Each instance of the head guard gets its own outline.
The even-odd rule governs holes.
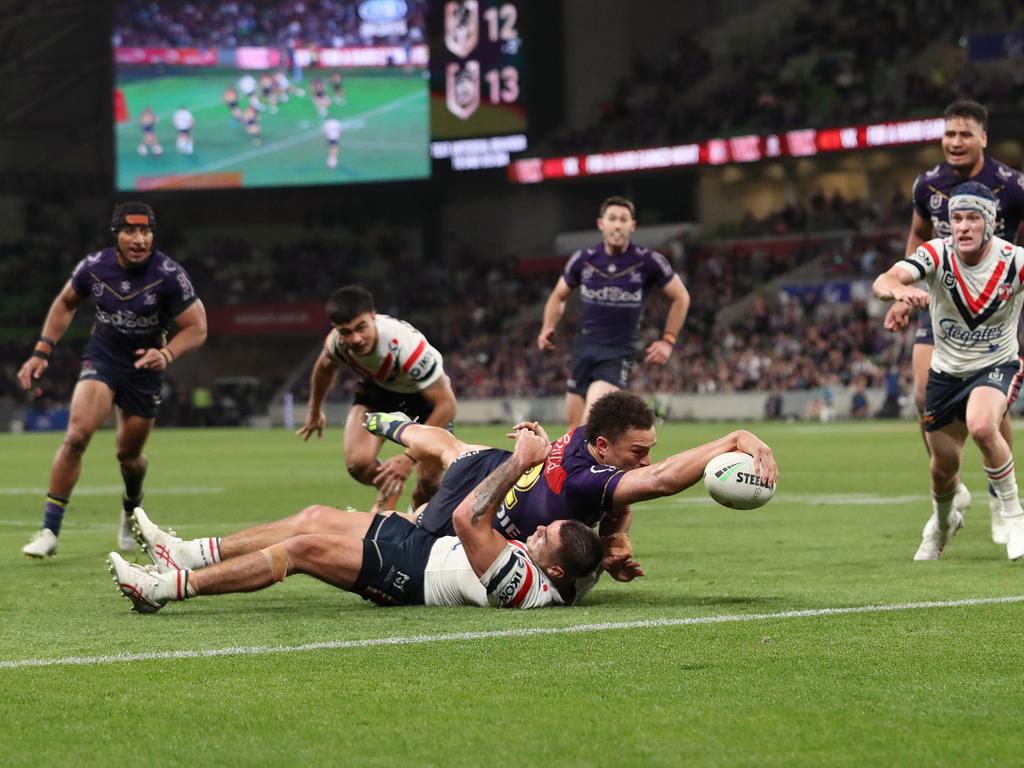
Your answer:
[[[948,213],[950,218],[955,211],[974,211],[981,214],[985,222],[985,227],[982,242],[983,247],[994,234],[997,215],[997,207],[995,198],[988,186],[977,182],[969,181],[959,185],[953,189],[948,206]]]
[[[118,232],[122,229],[129,226],[148,226],[155,234],[156,230],[156,222],[155,215],[151,207],[144,203],[133,201],[116,205],[113,212],[111,223],[111,233],[116,238]]]

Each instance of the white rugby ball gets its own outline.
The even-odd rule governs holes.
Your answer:
[[[773,498],[776,489],[775,484],[769,485],[765,484],[756,471],[753,456],[742,452],[726,452],[712,459],[707,465],[704,472],[704,485],[711,498],[720,504],[729,508],[746,510],[761,507]]]

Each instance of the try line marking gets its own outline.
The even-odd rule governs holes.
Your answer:
[[[755,614],[731,614],[673,619],[659,619],[573,625],[561,627],[546,627],[375,638],[356,640],[318,642],[287,646],[241,646],[216,649],[168,651],[92,656],[27,659],[0,661],[0,669],[17,669],[29,667],[84,666],[139,661],[188,659],[276,654],[320,650],[338,650],[396,645],[413,645],[437,642],[481,640],[636,629],[775,620],[930,609],[1019,603],[1024,602],[1024,595],[1013,596],[895,604],[813,609]],[[145,619],[152,622],[160,619]]]

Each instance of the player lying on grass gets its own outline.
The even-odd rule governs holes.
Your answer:
[[[282,538],[267,534],[276,524],[245,531],[233,537],[182,542],[158,530],[139,508],[135,525],[157,567],[142,567],[128,563],[114,551],[107,559],[118,587],[140,613],[154,613],[169,601],[207,595],[261,590],[295,573],[304,573],[383,605],[467,605],[524,608],[572,604],[576,579],[596,571],[603,552],[597,534],[582,523],[563,520],[537,529],[524,543],[507,540],[491,526],[502,499],[521,475],[546,460],[551,445],[540,430],[517,429],[514,452],[469,493],[454,510],[455,536],[437,538],[395,514],[347,513],[361,519],[365,526],[364,536],[311,532]],[[257,549],[261,538],[271,542]]]
[[[779,473],[770,448],[748,432],[738,431],[651,465],[649,452],[655,441],[653,412],[638,396],[616,391],[597,401],[586,426],[558,440],[543,465],[533,465],[498,499],[492,526],[506,537],[526,541],[543,526],[553,527],[557,521],[573,519],[589,525],[598,524],[605,548],[602,568],[622,582],[644,574],[632,555],[632,546],[627,533],[631,518],[627,503],[677,493],[698,481],[709,459],[726,451],[741,450],[757,457],[762,477],[774,484]],[[137,538],[161,570],[195,569],[256,552],[302,534],[323,534],[361,539],[372,538],[371,525],[375,518],[370,514],[313,505],[290,517],[227,536],[183,541],[160,530],[139,510],[134,522]],[[439,461],[447,470],[438,493],[421,512],[419,523],[427,519],[430,525],[413,528],[435,537],[456,535],[455,512],[476,487],[508,458],[510,453],[487,446],[466,444],[441,429],[412,424],[397,415],[381,414],[368,420],[375,431],[411,445],[422,461]],[[590,573],[577,586],[577,599],[596,581]],[[541,427],[532,423],[520,425],[546,438]]]
[[[574,519],[597,527],[607,550],[603,566],[616,580],[627,581],[644,573],[633,557],[628,533],[632,518],[630,504],[676,494],[697,483],[710,459],[729,451],[742,451],[754,456],[762,479],[775,484],[779,472],[771,449],[752,433],[741,430],[651,464],[650,453],[656,442],[655,414],[641,397],[624,390],[606,394],[593,404],[584,425],[555,440],[549,459],[517,480],[496,514],[494,526],[508,538],[523,540],[541,526],[562,519]],[[509,452],[480,445],[467,445],[447,431],[410,422],[403,414],[374,413],[367,418],[367,430],[405,446],[408,453],[422,463],[438,462],[446,471],[440,490],[418,513],[415,523],[437,537],[453,533],[453,510],[464,494],[507,456]],[[517,424],[538,429],[536,423]]]

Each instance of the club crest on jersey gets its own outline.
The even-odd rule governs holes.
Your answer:
[[[150,292],[145,294],[144,299],[144,305],[152,305],[157,303],[157,298],[156,294]]]
[[[642,275],[639,272],[635,271],[630,275],[630,283],[641,283],[643,279]]]
[[[1004,283],[999,286],[997,297],[1000,302],[1007,302],[1012,296],[1012,286],[1008,284]]]
[[[589,267],[585,267],[582,273],[583,280],[588,280],[593,276],[594,272],[593,268],[588,266]]]
[[[128,281],[122,281],[120,284],[120,290],[124,293],[128,292],[131,287],[131,283]]]

